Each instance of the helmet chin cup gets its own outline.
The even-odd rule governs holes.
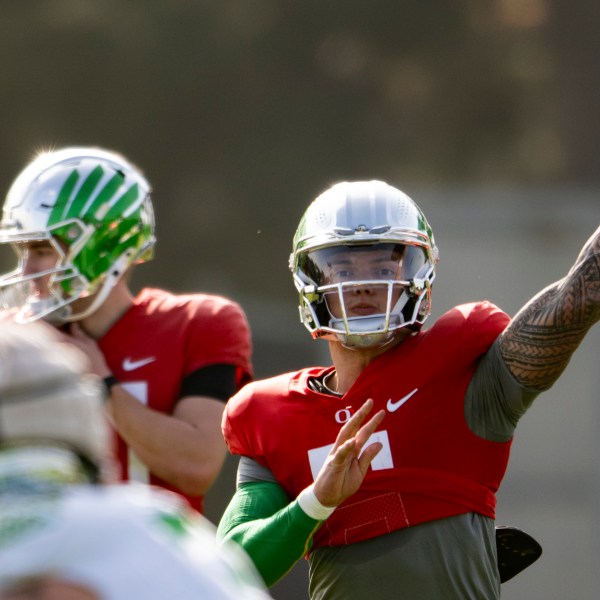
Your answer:
[[[389,324],[386,328],[386,318],[385,314],[372,315],[360,317],[350,317],[346,319],[340,318],[332,318],[328,324],[332,329],[351,334],[365,334],[369,333],[374,334],[384,333],[391,328],[400,324],[401,322],[400,318],[396,315],[391,315]]]
[[[386,327],[386,314],[379,314],[363,317],[352,317],[345,320],[338,318],[332,318],[329,324],[330,328],[340,332],[335,334],[338,340],[344,347],[352,349],[381,347],[392,340],[394,336],[394,331],[399,327],[401,319],[398,315],[392,315]]]
[[[352,350],[380,348],[390,343],[395,338],[395,332],[386,332],[388,333],[374,334],[364,334],[360,335],[346,334],[340,334],[338,340],[343,347]]]
[[[71,307],[66,304],[59,302],[53,296],[43,298],[32,298],[28,299],[27,303],[20,308],[15,317],[16,321],[23,324],[38,320],[43,320],[55,326],[59,326],[67,322],[71,312]]]

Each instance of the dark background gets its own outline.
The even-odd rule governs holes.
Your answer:
[[[184,291],[198,290],[227,295],[245,306],[254,334],[256,375],[260,377],[328,360],[326,344],[312,341],[298,322],[295,295],[287,265],[293,232],[309,200],[331,184],[344,179],[381,178],[409,193],[427,213],[443,255],[434,292],[434,317],[458,302],[489,297],[513,314],[534,292],[564,274],[600,220],[599,96],[600,3],[590,0],[379,0],[363,1],[189,0],[23,0],[0,3],[0,184],[4,190],[36,150],[79,144],[104,146],[124,153],[144,170],[153,185],[158,237],[156,259],[136,272],[134,282]],[[600,339],[594,330],[561,381],[524,419],[500,500],[499,513],[533,532],[545,546],[544,558],[504,588],[504,598],[597,598],[598,534],[598,398]],[[208,501],[208,514],[216,522],[232,490],[235,464],[231,458]],[[279,599],[305,598],[304,563],[274,590]],[[0,267],[8,269],[11,258],[0,254]]]

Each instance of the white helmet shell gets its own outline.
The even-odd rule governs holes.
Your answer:
[[[87,362],[85,355],[72,345],[60,342],[50,325],[36,324],[21,325],[3,320],[0,324],[0,447],[50,445],[64,446],[87,460],[107,477],[112,466],[111,437],[103,410],[104,389],[101,383],[94,377],[86,374]]]
[[[118,153],[94,147],[68,147],[39,155],[16,177],[6,197],[0,224],[0,243],[10,244],[20,258],[16,269],[0,277],[0,301],[6,306],[21,307],[20,320],[27,322],[42,318],[57,324],[83,319],[98,309],[112,288],[130,266],[151,259],[155,241],[153,208],[150,197],[150,185],[140,170]],[[40,273],[25,273],[24,256],[28,244],[42,241],[49,243],[56,253],[57,261],[53,267]],[[44,294],[30,291],[36,284],[50,277]],[[90,297],[85,303],[74,308],[77,299]]]

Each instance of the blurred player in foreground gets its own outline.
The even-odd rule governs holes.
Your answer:
[[[18,257],[17,269],[0,278],[0,301],[17,308],[16,320],[27,323],[43,319],[69,334],[69,340],[89,356],[92,372],[103,378],[110,393],[108,412],[118,436],[119,478],[146,481],[182,493],[196,509],[203,511],[203,497],[219,474],[227,452],[220,426],[225,401],[251,377],[251,339],[246,317],[239,305],[225,298],[208,294],[175,295],[161,289],[145,288],[135,296],[128,283],[134,266],[152,258],[155,241],[154,216],[149,184],[142,171],[116,152],[90,147],[70,147],[38,155],[15,179],[6,197],[0,228],[0,243],[12,246]]]
[[[537,395],[554,384],[585,335],[600,318],[600,228],[589,238],[568,274],[539,293],[512,319],[488,300],[458,306],[445,313],[428,329],[421,328],[430,313],[431,290],[438,254],[432,231],[423,213],[407,195],[380,181],[341,183],[324,192],[307,209],[296,232],[290,264],[300,301],[300,318],[313,337],[328,339],[333,366],[310,368],[249,384],[228,402],[222,427],[231,452],[239,455],[238,488],[220,524],[219,536],[237,541],[250,554],[269,586],[283,576],[299,558],[309,553],[310,593],[312,600],[363,600],[367,598],[417,598],[421,600],[497,600],[506,572],[501,556],[507,541],[504,529],[495,530],[496,493],[505,473],[515,426]]]
[[[86,374],[86,356],[73,346],[58,342],[59,336],[49,327],[38,324],[23,326],[0,321],[0,600],[135,600],[201,600],[263,600],[269,598],[255,569],[239,547],[217,547],[214,527],[175,493],[138,483],[106,484],[114,473],[107,427],[103,414],[104,388],[97,378]]]

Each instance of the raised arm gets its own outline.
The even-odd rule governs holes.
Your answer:
[[[600,226],[586,243],[568,274],[562,279],[545,288],[528,302],[511,321],[499,340],[501,354],[512,375],[525,387],[535,390],[545,390],[551,387],[565,369],[572,355],[588,331],[600,318]]]

